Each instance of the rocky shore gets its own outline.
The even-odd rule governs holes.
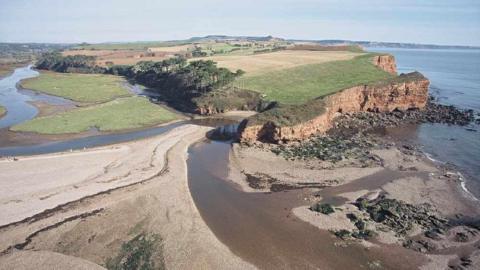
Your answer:
[[[335,163],[347,159],[354,159],[363,167],[379,164],[380,160],[374,155],[372,155],[371,150],[391,147],[392,143],[384,140],[375,133],[376,130],[386,128],[399,126],[407,124],[438,123],[463,126],[472,125],[469,130],[475,131],[480,119],[476,117],[474,110],[462,110],[452,106],[443,105],[436,103],[431,99],[424,110],[417,110],[397,111],[381,113],[367,112],[360,112],[352,114],[344,114],[336,118],[334,122],[334,127],[328,131],[326,135],[318,135],[303,141],[291,142],[287,144],[271,145],[269,147],[275,154],[280,155],[287,159],[303,159],[314,158]],[[403,142],[402,151],[418,151],[415,145],[409,145]]]
[[[391,112],[376,113],[368,112],[359,112],[351,114],[342,114],[335,119],[333,128],[329,130],[328,134],[337,136],[351,134],[368,131],[378,128],[392,127],[401,125],[410,124],[435,123],[464,126],[471,124],[480,124],[480,112],[475,113],[473,110],[463,110],[450,105],[445,105],[436,103],[434,98],[430,97],[423,110],[415,109],[406,110],[406,111],[395,110]]]
[[[462,177],[449,165],[434,164],[426,158],[418,146],[384,137],[377,130],[406,124],[439,123],[462,126],[476,130],[479,123],[478,114],[471,110],[463,110],[450,106],[439,104],[430,98],[424,110],[413,110],[384,112],[363,112],[344,114],[336,117],[332,128],[327,133],[314,136],[306,140],[275,144],[258,143],[248,144],[235,144],[231,156],[231,168],[230,179],[241,185],[246,192],[276,192],[291,189],[308,189],[312,192],[304,199],[309,204],[292,209],[297,217],[323,230],[328,230],[339,239],[338,246],[361,244],[368,248],[379,247],[392,244],[403,248],[407,254],[409,250],[422,255],[426,261],[419,269],[474,269],[475,263],[479,261],[480,222],[478,201],[471,200],[460,188]]]

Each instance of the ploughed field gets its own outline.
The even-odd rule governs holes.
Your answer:
[[[51,95],[60,96],[74,101],[88,103],[101,102],[105,102],[117,97],[131,95],[122,85],[125,81],[120,77],[108,75],[92,74],[65,73],[45,72],[41,72],[40,76],[22,81],[20,85],[24,88],[46,93]]]
[[[41,76],[31,79],[27,79],[21,83],[23,87],[37,91],[70,99],[77,102],[78,107],[53,114],[35,118],[17,125],[10,128],[12,131],[31,132],[43,134],[64,134],[84,132],[94,128],[100,131],[115,131],[139,128],[156,125],[178,119],[178,115],[157,104],[152,103],[145,97],[134,96],[127,90],[125,85],[126,81],[121,77],[110,75],[69,73],[41,72]]]

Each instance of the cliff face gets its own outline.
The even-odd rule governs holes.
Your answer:
[[[314,133],[324,133],[332,127],[334,117],[341,113],[351,113],[364,111],[383,112],[389,112],[395,110],[405,110],[415,108],[421,109],[425,107],[428,97],[429,80],[421,74],[417,72],[407,74],[403,74],[388,82],[384,82],[375,84],[358,86],[346,89],[314,102],[323,102],[323,109],[317,116],[302,123],[288,126],[275,124],[275,121],[266,121],[260,123],[246,119],[239,129],[239,137],[241,142],[251,143],[258,140],[274,142],[306,139]]]
[[[397,73],[396,63],[394,57],[391,55],[378,55],[373,57],[373,64],[378,67],[389,73],[396,75]]]

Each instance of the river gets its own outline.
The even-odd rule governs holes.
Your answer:
[[[0,129],[12,126],[31,119],[35,117],[38,113],[38,109],[29,102],[42,101],[50,104],[61,105],[71,104],[73,102],[62,98],[39,93],[19,88],[18,83],[22,80],[38,76],[40,74],[31,68],[31,66],[25,66],[27,67],[17,68],[11,75],[0,80],[0,105],[6,108],[7,113],[4,117],[0,118]]]
[[[7,109],[7,113],[4,117],[0,118],[0,130],[6,132],[9,127],[34,118],[38,113],[38,109],[30,102],[41,101],[53,105],[70,105],[74,103],[70,100],[55,96],[40,93],[25,89],[19,88],[19,82],[24,79],[35,77],[40,74],[30,66],[18,68],[11,75],[0,80],[0,105]],[[126,132],[97,135],[80,138],[53,141],[22,145],[0,145],[0,156],[10,156],[33,155],[64,151],[87,148],[129,141],[159,135],[187,122],[182,121],[171,124]],[[146,95],[148,94],[137,86],[125,85],[132,93],[140,95]]]
[[[359,244],[353,244],[346,247],[334,243],[338,241],[330,232],[321,230],[301,220],[291,213],[291,209],[305,204],[304,198],[313,191],[309,189],[270,193],[245,193],[227,179],[230,146],[229,142],[203,141],[189,147],[188,170],[189,187],[193,199],[203,218],[209,227],[222,242],[227,245],[232,252],[262,269],[369,269],[369,263],[380,260],[384,269],[414,269],[421,261],[417,253],[399,246],[389,246],[386,253],[383,246],[367,249]],[[386,171],[374,175],[362,178],[352,183],[320,191],[320,196],[327,201],[343,200],[337,194],[369,188],[375,189],[399,176]]]

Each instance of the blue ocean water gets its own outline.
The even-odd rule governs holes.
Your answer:
[[[451,105],[466,109],[472,109],[480,113],[480,50],[437,50],[415,49],[375,48],[370,48],[369,51],[386,52],[395,56],[399,73],[405,73],[417,70],[431,80],[430,93],[437,98],[440,103]],[[480,199],[480,125],[473,125],[466,127],[451,126],[442,124],[423,124],[405,131],[404,134],[424,147],[424,151],[437,160],[454,164],[466,178],[466,188]]]

